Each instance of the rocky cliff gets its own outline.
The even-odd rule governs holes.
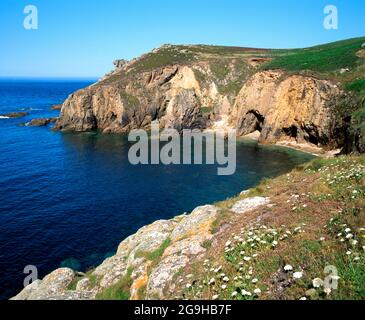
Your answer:
[[[188,129],[201,129],[231,126],[237,128],[239,136],[258,132],[261,142],[272,143],[287,141],[301,144],[305,143],[329,149],[343,148],[347,142],[345,117],[338,118],[336,111],[337,105],[332,102],[347,92],[342,84],[343,79],[328,73],[307,71],[292,72],[282,68],[270,69],[270,63],[275,62],[278,54],[269,50],[223,47],[197,46],[176,46],[166,45],[131,61],[119,60],[114,62],[116,69],[91,86],[72,94],[63,104],[60,117],[54,129],[75,131],[100,130],[105,133],[121,133],[140,128],[149,129],[151,122],[158,119],[163,128]],[[345,69],[341,68],[337,72],[343,77],[344,70],[351,73],[349,68]],[[363,137],[358,134],[350,140],[358,139],[361,143]],[[354,52],[354,58],[364,60]]]
[[[291,139],[301,143],[309,142],[315,145],[325,146],[336,140],[335,131],[337,124],[333,111],[329,105],[330,100],[341,93],[339,87],[330,81],[296,75],[286,76],[283,71],[265,71],[257,73],[245,83],[236,99],[232,119],[241,136],[249,134],[256,130],[261,131],[260,140],[264,142],[274,143],[282,139]]]

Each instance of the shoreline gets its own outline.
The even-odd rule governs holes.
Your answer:
[[[275,143],[267,143],[259,141],[260,136],[260,132],[256,132],[243,136],[237,137],[240,139],[244,139],[256,142],[261,145],[265,146],[276,146],[283,147],[294,150],[309,154],[317,157],[326,158],[332,158],[341,152],[341,149],[336,149],[327,151],[322,148],[316,146],[309,143],[300,143],[287,140],[282,140]]]

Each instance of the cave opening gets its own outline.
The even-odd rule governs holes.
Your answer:
[[[298,128],[295,126],[293,125],[287,128],[284,128],[283,130],[286,135],[297,140],[298,136]]]
[[[265,117],[258,112],[254,110],[252,110],[247,114],[254,118],[254,120],[252,130],[253,132],[256,131],[262,132],[263,126],[265,119]]]
[[[318,146],[319,142],[320,144],[318,137],[315,136],[311,134],[307,134],[309,135],[305,136],[305,139],[308,143],[313,144]]]

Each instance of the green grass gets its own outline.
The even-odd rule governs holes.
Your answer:
[[[364,134],[365,132],[365,78],[360,78],[362,79],[357,79],[353,81],[349,82],[345,84],[345,89],[349,91],[353,92],[354,96],[357,100],[357,105],[358,107],[356,111],[352,112],[353,122],[353,129],[358,130]]]
[[[89,289],[91,289],[95,288],[98,282],[98,277],[92,273],[95,271],[92,269],[88,271],[85,276],[81,276],[77,275],[69,285],[67,289],[67,290],[71,291],[75,291],[78,283],[81,280],[86,278],[89,279]]]
[[[212,112],[213,110],[213,108],[211,107],[201,107],[201,112],[204,114],[208,114]]]
[[[108,288],[107,288],[101,292],[96,296],[96,300],[129,300],[130,296],[130,288],[133,282],[131,276],[133,272],[133,268],[129,268],[126,275],[114,285]]]
[[[243,56],[252,55],[261,55],[269,52],[270,51],[266,49],[246,48],[242,47],[224,46],[201,45],[195,45],[197,46],[193,46],[189,47],[190,51],[199,54],[217,55],[222,56],[226,56],[239,55]]]
[[[321,72],[325,72],[338,70],[342,68],[355,68],[360,64],[361,58],[356,56],[356,52],[361,49],[361,45],[365,42],[365,37],[352,39],[303,49],[297,49],[285,51],[280,50],[278,51],[273,51],[273,60],[264,66],[265,69],[283,69],[289,71],[296,71],[309,70]]]
[[[123,90],[120,94],[122,99],[127,102],[128,106],[133,107],[135,107],[139,105],[139,101],[138,98],[132,95],[127,93],[127,92]]]
[[[151,261],[154,261],[162,257],[163,254],[167,248],[171,243],[171,239],[169,238],[165,240],[158,249],[147,254],[147,259]]]
[[[70,291],[75,291],[77,286],[78,282],[84,278],[80,276],[75,276],[75,277],[69,285],[68,284],[67,290]]]
[[[171,240],[172,239],[168,238],[160,245],[160,247],[155,250],[151,252],[140,251],[135,254],[135,257],[143,257],[150,261],[155,262],[159,261],[159,260],[163,255],[168,246],[171,244]]]
[[[189,51],[186,47],[182,46],[172,46],[170,47],[161,48],[158,52],[153,53],[149,53],[139,62],[133,68],[133,72],[143,72],[148,71],[170,65],[179,64],[185,64],[191,62],[195,59],[195,55]]]
[[[346,89],[350,91],[361,92],[365,92],[365,78],[361,79],[358,79],[348,83],[345,86]]]
[[[228,66],[228,61],[212,61],[210,64],[210,68],[215,78],[219,79],[217,80],[222,80],[226,78],[230,71],[229,64]]]

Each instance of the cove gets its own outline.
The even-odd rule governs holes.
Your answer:
[[[28,265],[37,265],[39,278],[61,266],[67,266],[83,271],[99,264],[107,257],[113,254],[121,241],[142,227],[160,219],[169,219],[185,212],[191,212],[195,207],[226,199],[254,186],[263,179],[280,175],[313,158],[313,156],[285,148],[262,146],[254,142],[237,140],[237,169],[233,176],[218,176],[216,165],[162,165],[132,166],[128,160],[128,151],[131,145],[126,136],[114,135],[102,135],[96,132],[78,134],[53,132],[48,128],[19,127],[17,122],[30,120],[26,117],[22,120],[10,119],[0,119],[0,132],[2,139],[0,158],[0,261],[0,299],[9,298],[20,291],[25,277],[24,268]],[[84,87],[85,83],[38,83],[0,84],[0,95],[5,103],[0,106],[0,113],[14,112],[23,107],[33,108],[32,116],[40,118],[56,116],[55,111],[48,111],[51,105],[62,102],[66,95],[80,87]]]

